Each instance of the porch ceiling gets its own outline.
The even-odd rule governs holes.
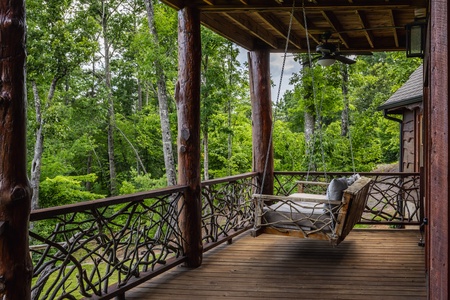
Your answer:
[[[413,22],[415,17],[420,16],[428,6],[429,0],[295,0],[295,6],[289,48],[289,52],[307,52],[306,28],[308,28],[309,41],[312,51],[321,40],[321,35],[325,32],[333,33],[328,41],[338,44],[341,52],[370,51],[397,51],[404,50],[405,46],[406,33],[404,28],[405,24]],[[175,9],[179,9],[186,5],[196,7],[200,10],[202,24],[246,49],[251,50],[265,48],[273,52],[283,52],[290,21],[290,15],[293,5],[293,0],[194,0],[189,1],[177,0],[161,0]]]

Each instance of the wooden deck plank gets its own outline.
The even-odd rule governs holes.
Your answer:
[[[178,267],[127,292],[126,299],[138,300],[157,299],[215,299],[219,298],[236,299],[393,299],[427,299],[424,257],[424,249],[416,245],[421,235],[415,230],[354,230],[339,247],[333,248],[326,242],[271,235],[262,235],[254,239],[246,234],[234,240],[233,244],[220,246],[206,253],[202,267],[195,269]]]

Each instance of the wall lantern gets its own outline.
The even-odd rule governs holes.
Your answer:
[[[425,49],[426,37],[427,23],[426,19],[418,19],[413,22],[405,25],[406,33],[406,57],[419,57],[423,58]]]

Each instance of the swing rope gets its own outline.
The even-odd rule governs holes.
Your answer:
[[[348,127],[348,134],[350,150],[352,165],[353,174],[356,174],[355,160],[354,157],[352,141],[352,137],[351,132],[349,118],[349,112],[347,112],[346,115],[346,123]],[[348,108],[350,106],[348,105],[349,101],[347,95],[344,95],[343,99],[344,103],[344,109]],[[344,68],[343,70],[344,66],[346,68],[348,67],[346,66],[341,65],[341,71],[343,79],[343,84],[346,84],[346,81],[344,79]],[[346,76],[347,76],[348,79],[348,73]]]
[[[290,40],[290,37],[295,9],[295,0],[294,0],[292,4],[292,8],[290,16],[288,31],[286,38],[285,48],[284,53],[282,66],[280,76],[280,78],[275,106],[275,111],[273,116],[273,120],[270,131],[269,138],[268,148],[266,154],[263,174],[260,187],[259,186],[260,191],[259,194],[262,195],[263,189],[265,182],[267,171],[269,156],[271,148],[270,146],[272,143],[274,127],[277,115],[277,109],[281,91],[281,87],[284,73],[287,52]],[[254,231],[260,226],[254,221]],[[258,203],[261,203],[261,195],[258,200]]]
[[[317,117],[316,122],[319,138],[319,142],[321,151],[321,155],[322,163],[324,170],[324,174],[326,182],[328,182],[327,167],[325,160],[324,150],[323,145],[323,136],[321,120],[321,114],[324,96],[323,89],[319,107],[317,104],[316,89],[314,78],[314,70],[311,70],[312,82],[313,95],[313,99],[315,111]],[[311,69],[312,65],[312,59],[308,28],[308,21],[307,23],[305,4],[304,6],[304,0],[302,2],[302,8],[304,20],[306,38],[307,42],[308,54],[309,63],[308,64]],[[313,132],[312,149],[311,153],[308,150],[309,158],[308,169],[307,171],[306,180],[308,180],[313,163],[316,136]],[[331,237],[336,238],[336,224],[333,213],[334,212],[330,211],[330,226],[332,233]],[[331,204],[330,199],[328,199],[328,207],[332,208]]]
[[[324,154],[322,134],[321,118],[321,114],[323,99],[323,91],[322,93],[322,97],[319,105],[317,105],[316,87],[314,79],[314,70],[311,70],[311,82],[313,93],[313,100],[315,111],[317,118],[314,127],[317,127],[319,138],[319,142],[321,150],[322,155],[321,156],[324,169],[324,173],[326,181],[328,181],[327,171]],[[307,44],[308,56],[308,65],[311,69],[312,65],[312,59],[308,28],[308,24],[306,16],[306,10],[305,5],[303,0],[302,2],[302,8],[305,27],[305,31]],[[307,154],[309,158],[308,168],[306,178],[308,181],[313,164],[315,149],[316,136],[313,132],[312,138],[312,142],[310,142],[311,151],[310,152],[307,144]]]
[[[269,137],[269,146],[267,150],[263,174],[260,187],[260,197],[258,203],[261,203],[262,190],[264,186],[266,177],[269,157],[273,136],[274,127],[277,115],[277,110],[279,102],[287,54],[295,9],[295,0],[292,2],[292,8],[286,40],[278,90],[275,105],[275,109]],[[311,74],[313,94],[313,100],[316,116],[315,128],[317,128],[321,153],[321,157],[326,181],[328,182],[327,168],[325,160],[325,153],[323,145],[323,135],[321,115],[324,97],[324,91],[322,90],[321,98],[319,103],[317,103],[317,94],[314,76],[314,71],[312,70]],[[307,45],[309,64],[310,68],[312,65],[312,58],[306,14],[305,4],[303,0],[302,5]],[[312,151],[306,151],[309,155],[309,160],[306,180],[308,180],[313,163],[313,156],[314,152],[316,135],[313,133]],[[332,234],[332,237],[336,237],[336,221],[335,223],[333,212],[330,210],[330,218]],[[356,174],[350,129],[348,129],[348,133],[350,142],[350,149],[353,168],[353,172]],[[254,229],[260,226],[255,221],[254,225]],[[347,112],[346,116],[347,120],[347,124],[349,124],[349,117]],[[329,207],[331,207],[331,202],[329,202]],[[344,106],[345,104],[346,99],[344,99]]]
[[[277,109],[279,101],[281,91],[281,87],[284,73],[287,52],[290,40],[290,37],[295,9],[295,0],[294,0],[292,6],[292,10],[290,16],[288,31],[286,38],[285,48],[284,53],[282,66],[280,74],[280,79],[277,94],[275,105],[275,110],[272,123],[270,132],[269,139],[268,147],[265,159],[264,170],[261,183],[260,190],[260,194],[262,194],[262,190],[264,186],[265,182],[269,156],[271,148],[270,146],[272,143],[274,127],[277,115]]]

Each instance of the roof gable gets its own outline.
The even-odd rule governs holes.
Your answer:
[[[414,103],[421,102],[423,98],[423,65],[420,65],[410,76],[408,80],[384,103],[377,108],[380,110],[398,108],[410,104]]]

